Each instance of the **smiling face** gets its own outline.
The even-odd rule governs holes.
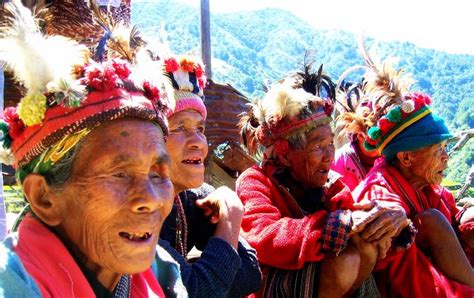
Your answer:
[[[90,270],[127,274],[142,272],[149,268],[154,258],[155,249],[162,223],[171,210],[173,199],[173,189],[169,174],[169,157],[165,149],[163,134],[159,127],[147,121],[131,119],[122,119],[103,124],[91,132],[85,139],[74,160],[71,178],[61,189],[53,193],[58,199],[62,216],[60,223],[55,229],[69,248]]]
[[[411,179],[418,185],[432,184],[437,185],[441,184],[443,177],[443,171],[447,169],[448,157],[446,150],[446,141],[443,142],[426,147],[410,152],[409,153],[411,164],[408,169],[411,174]]]
[[[290,148],[288,156],[289,166],[290,172],[293,178],[307,188],[320,187],[326,183],[331,164],[334,159],[335,151],[333,140],[334,136],[329,125],[324,125],[311,130],[306,136],[306,143],[303,149],[296,149]]]
[[[177,194],[187,189],[200,187],[204,181],[204,160],[207,156],[208,150],[207,140],[204,134],[205,126],[204,120],[201,114],[193,110],[184,110],[174,114],[168,119],[169,123],[169,129],[170,133],[167,140],[166,146],[171,158],[172,167],[171,168],[171,177]]]

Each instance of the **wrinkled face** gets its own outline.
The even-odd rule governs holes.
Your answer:
[[[444,142],[419,149],[415,151],[411,152],[411,156],[410,160],[412,161],[411,165],[410,170],[413,176],[419,181],[425,184],[433,184],[437,185],[441,184],[443,176],[443,172],[447,167],[448,160],[448,156],[446,150],[446,146],[447,142],[445,140]]]
[[[59,192],[63,217],[60,224],[56,228],[68,245],[83,258],[87,268],[103,268],[115,273],[126,274],[142,272],[149,268],[153,260],[162,223],[171,210],[173,199],[173,188],[169,175],[170,160],[167,154],[161,129],[150,122],[132,119],[124,119],[106,123],[92,131],[85,139],[75,158],[71,178]]]
[[[183,110],[173,115],[168,119],[169,123],[169,129],[170,133],[166,145],[171,158],[171,178],[175,187],[175,191],[178,193],[187,189],[200,187],[204,181],[204,160],[207,156],[208,150],[207,140],[204,134],[205,128],[204,120],[199,112],[192,110]]]
[[[298,181],[306,187],[321,187],[327,182],[329,170],[334,159],[335,151],[333,140],[334,136],[329,125],[323,125],[312,130],[307,134],[305,148],[301,149],[294,149],[290,147],[288,157],[290,164],[290,172],[294,179]]]

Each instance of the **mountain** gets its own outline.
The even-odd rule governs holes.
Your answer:
[[[227,14],[211,14],[211,36],[213,77],[214,81],[229,83],[251,98],[260,97],[263,93],[264,81],[275,81],[291,71],[301,69],[304,59],[305,51],[311,51],[313,61],[324,64],[324,70],[336,79],[349,66],[364,64],[357,47],[357,40],[353,34],[345,31],[316,29],[290,12],[278,9],[267,9]],[[433,109],[444,118],[454,132],[474,127],[474,56],[450,54],[436,50],[420,48],[408,42],[378,42],[367,38],[367,44],[369,48],[376,43],[377,54],[380,58],[391,57],[399,57],[399,66],[411,73],[418,82],[413,89],[430,94],[434,100]],[[190,53],[198,54],[200,42],[199,35],[200,27],[199,10],[179,2],[163,0],[159,1],[132,1],[132,21],[147,38],[155,38],[163,35],[163,28],[172,51],[178,53]],[[474,162],[474,141],[470,141],[463,149],[452,156],[448,179],[462,182],[467,171]]]

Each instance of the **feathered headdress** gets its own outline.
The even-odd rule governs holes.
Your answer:
[[[377,121],[381,115],[385,114],[388,108],[394,105],[400,105],[404,101],[404,97],[409,91],[414,82],[410,75],[405,73],[403,69],[396,70],[394,67],[394,59],[387,59],[382,62],[375,61],[368,53],[362,38],[359,43],[359,48],[366,64],[368,70],[364,77],[365,84],[363,89],[364,93],[368,95],[370,99],[372,108],[374,110],[373,121]]]
[[[168,116],[169,117],[178,112],[189,109],[199,112],[205,121],[207,115],[207,110],[203,102],[204,96],[204,89],[207,83],[207,79],[204,71],[204,67],[201,61],[199,61],[197,57],[185,55],[177,57],[172,55],[164,59],[164,70],[172,85],[174,90],[173,91],[176,102],[175,109],[171,110]]]
[[[239,124],[243,141],[250,153],[253,154],[258,150],[257,146],[261,146],[268,147],[274,145],[280,147],[292,135],[300,131],[305,130],[321,125],[326,124],[330,122],[333,109],[333,102],[334,98],[328,98],[324,99],[319,96],[323,88],[330,97],[334,95],[334,85],[328,76],[323,74],[321,66],[316,74],[310,72],[310,66],[305,66],[304,71],[295,73],[280,81],[269,89],[263,100],[257,100],[250,104],[250,111],[241,115]]]
[[[167,123],[164,114],[169,107],[173,108],[172,99],[163,97],[162,88],[163,84],[162,75],[155,66],[153,73],[141,70],[149,66],[148,62],[132,64],[126,59],[139,57],[138,47],[124,52],[125,56],[119,55],[114,58],[99,62],[90,59],[88,50],[76,42],[60,36],[45,36],[39,32],[36,17],[17,0],[5,4],[6,18],[7,22],[0,29],[0,61],[15,74],[15,79],[26,87],[28,93],[20,101],[17,107],[6,108],[0,124],[2,147],[5,151],[0,155],[6,157],[25,173],[38,169],[47,170],[93,128],[106,121],[128,116],[142,118],[158,123],[166,135]]]
[[[369,128],[364,145],[367,150],[377,149],[386,159],[392,159],[397,152],[414,150],[437,143],[452,137],[448,129],[441,118],[433,114],[430,107],[432,101],[429,95],[409,91],[415,81],[401,69],[395,71],[390,60],[380,63],[375,63],[367,53],[365,46],[361,41],[361,50],[365,61],[370,70],[365,77],[366,84],[364,88],[364,92],[371,102],[373,113],[372,119],[374,125]]]

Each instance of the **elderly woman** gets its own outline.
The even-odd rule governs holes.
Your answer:
[[[207,140],[204,134],[207,112],[203,99],[206,80],[202,65],[195,58],[188,56],[165,58],[165,69],[174,87],[176,106],[168,115],[170,133],[166,146],[171,158],[171,169],[170,174],[176,194],[175,201],[171,214],[165,221],[160,238],[169,242],[162,241],[162,245],[180,262],[182,278],[190,297],[240,297],[259,290],[261,283],[261,276],[255,252],[244,239],[239,236],[243,207],[235,192],[223,187],[215,191],[213,187],[204,183],[204,163],[208,150]],[[192,264],[187,262],[187,253],[195,246],[202,251],[201,258]],[[213,206],[203,202],[205,197],[208,202],[213,201]]]
[[[397,98],[398,104],[394,104],[385,116],[381,117],[374,127],[370,128],[366,142],[369,148],[377,149],[383,157],[382,161],[377,163],[360,186],[353,194],[358,201],[375,200],[379,202],[390,202],[403,208],[419,229],[415,245],[403,252],[389,256],[377,264],[378,280],[381,289],[386,289],[392,295],[407,297],[474,297],[474,272],[461,246],[455,230],[468,239],[468,235],[457,229],[460,222],[466,225],[473,221],[462,215],[456,206],[452,194],[440,185],[447,163],[446,142],[451,136],[442,119],[434,114],[429,106],[431,99],[425,94],[409,93]]]
[[[236,190],[245,207],[242,227],[245,237],[257,252],[264,276],[264,287],[258,296],[273,297],[340,297],[357,289],[368,276],[377,258],[384,256],[391,243],[391,237],[398,234],[408,223],[404,213],[394,209],[392,221],[384,208],[367,205],[354,205],[350,191],[330,169],[334,156],[333,134],[330,127],[332,108],[331,102],[321,99],[317,87],[322,84],[320,76],[306,72],[290,76],[272,87],[261,102],[256,102],[248,115],[241,120],[243,138],[250,151],[263,150],[262,166],[254,166],[243,173],[237,181]],[[366,236],[378,234],[378,240],[369,243],[361,239],[361,230]]]
[[[166,252],[158,247],[160,258],[152,268],[162,223],[171,210],[173,199],[173,188],[169,177],[170,161],[163,141],[168,131],[164,112],[168,101],[160,97],[158,77],[140,78],[139,73],[132,73],[130,64],[123,60],[115,59],[98,63],[88,59],[87,50],[74,42],[58,36],[46,38],[40,34],[29,11],[22,6],[19,0],[6,5],[10,23],[1,28],[0,59],[6,62],[27,89],[27,94],[16,107],[5,110],[0,126],[2,133],[3,162],[13,162],[17,172],[17,176],[29,205],[16,233],[9,236],[0,247],[0,292],[7,297],[164,297],[163,287],[178,287],[186,294],[177,275],[173,284],[158,284],[156,276],[162,266],[177,266]],[[134,65],[135,70],[141,73],[142,65]]]

